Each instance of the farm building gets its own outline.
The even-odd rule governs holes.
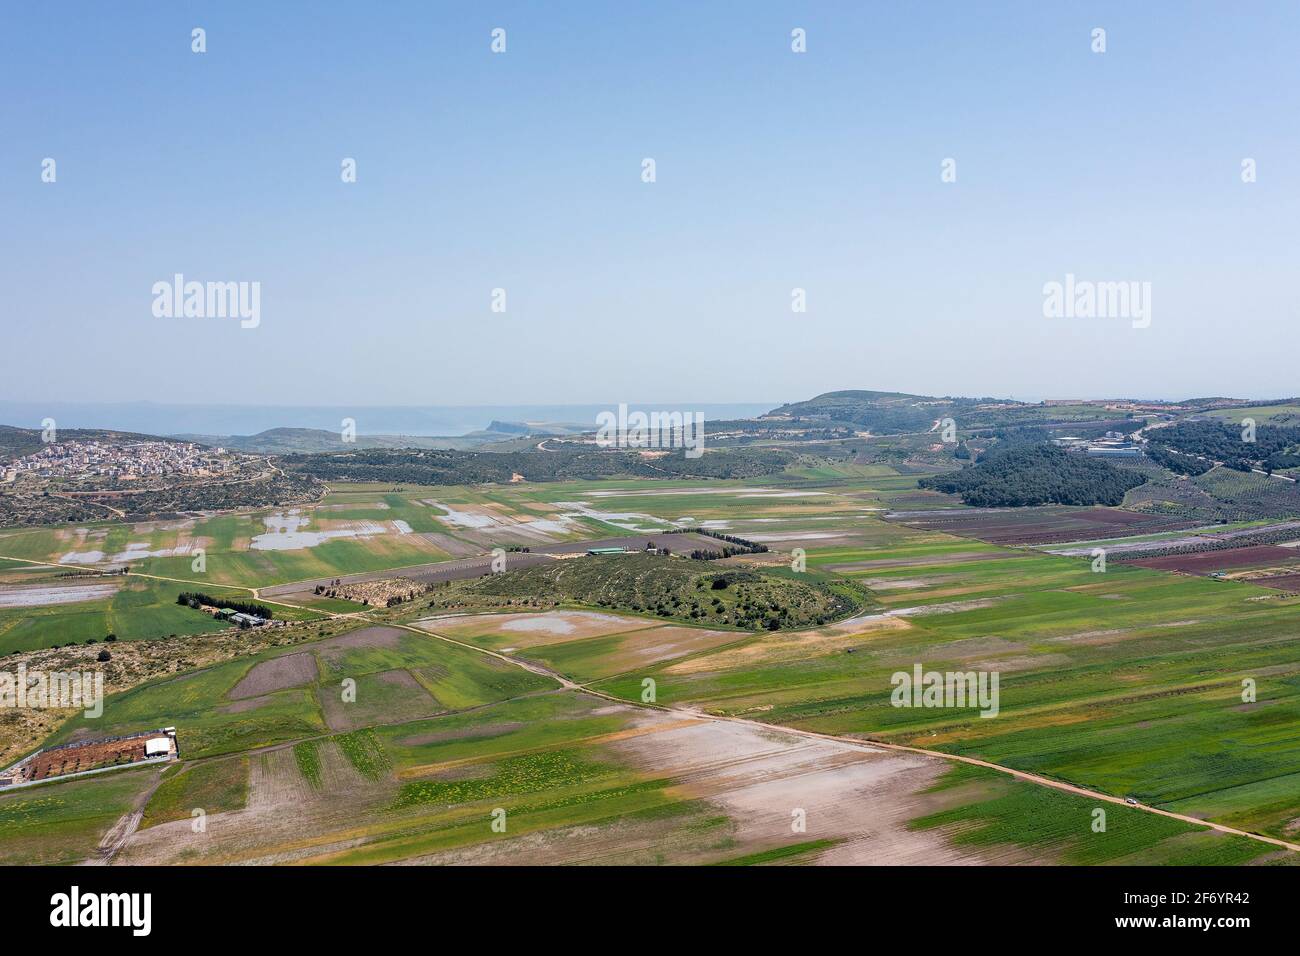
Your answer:
[[[157,762],[175,759],[179,754],[175,726],[120,736],[55,745],[35,752],[2,772],[0,786],[18,786],[51,779],[145,762]]]
[[[1141,457],[1143,453],[1140,447],[1134,445],[1118,442],[1103,441],[1090,444],[1087,449],[1087,454],[1091,456],[1110,457],[1127,457],[1132,458]]]

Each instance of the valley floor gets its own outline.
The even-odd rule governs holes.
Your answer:
[[[1088,513],[1105,509],[1042,509],[985,519],[881,466],[840,465],[753,482],[607,482],[483,489],[341,488],[281,533],[278,513],[222,516],[166,527],[116,525],[0,535],[0,592],[18,596],[0,607],[0,640],[16,651],[117,628],[120,642],[188,631],[193,648],[227,638],[171,594],[197,585],[270,602],[287,623],[274,640],[192,671],[152,660],[107,700],[102,719],[73,716],[48,738],[53,743],[176,725],[181,762],[0,793],[0,862],[604,863],[1292,863],[1300,827],[1298,598],[1256,583],[1114,563],[1099,575],[1076,544],[1160,541],[1183,532]],[[845,622],[763,634],[594,608],[517,607],[476,614],[426,610],[421,600],[383,611],[315,594],[319,582],[467,560],[496,546],[573,550],[589,539],[655,535],[688,521],[769,545],[771,553],[710,563],[829,580],[844,576],[869,589],[878,606]],[[891,707],[891,676],[915,666],[1000,674],[1000,712]],[[139,553],[126,576],[63,578],[68,553]],[[353,531],[299,548],[253,548],[259,534]],[[66,603],[47,601],[51,589],[81,587]],[[85,645],[49,659],[93,660]],[[206,572],[192,570],[195,546],[206,545]],[[41,590],[34,613],[21,601]],[[1023,772],[1020,779],[976,761]]]

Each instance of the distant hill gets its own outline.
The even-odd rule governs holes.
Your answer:
[[[0,427],[0,459],[9,460],[19,458],[39,450],[42,445],[40,432],[36,430],[19,428],[5,425]]]
[[[808,400],[784,405],[770,411],[769,416],[833,426],[850,426],[880,435],[931,431],[943,418],[952,418],[963,433],[997,431],[1025,426],[1046,427],[1105,422],[1114,427],[1118,420],[1131,420],[1146,411],[1201,409],[1239,405],[1242,400],[1226,399],[1203,399],[1182,403],[1123,400],[1095,400],[1027,402],[995,398],[941,397],[868,390],[844,390],[824,393]],[[1106,408],[1122,402],[1139,405],[1138,409]]]
[[[503,434],[518,435],[525,435],[537,433],[533,431],[531,426],[526,423],[512,422],[502,422],[493,420],[485,431]]]
[[[230,435],[183,434],[170,437],[241,452],[260,454],[293,454],[380,448],[455,449],[473,447],[483,443],[478,439],[442,437],[379,435],[357,435],[354,442],[344,442],[340,432],[305,428],[274,428],[248,436]]]
[[[556,422],[517,422],[493,420],[485,430],[472,432],[462,437],[481,436],[493,440],[523,437],[559,437],[580,434],[596,430],[594,425]]]
[[[474,450],[496,443],[507,442],[534,435],[542,437],[571,434],[579,430],[581,426],[492,421],[487,429],[459,436],[418,436],[375,434],[369,435],[357,434],[353,442],[343,442],[340,431],[306,428],[273,428],[251,435],[181,434],[173,438],[249,453],[264,454],[306,454],[376,449]]]
[[[771,411],[769,415],[853,425],[880,434],[923,431],[930,429],[936,420],[945,417],[957,417],[956,412],[990,400],[939,398],[902,393],[865,390],[845,390],[824,393],[806,401],[787,404]]]

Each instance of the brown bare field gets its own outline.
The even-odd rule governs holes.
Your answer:
[[[682,835],[655,821],[621,820],[609,826],[556,829],[410,859],[407,864],[489,864],[508,865],[698,863],[719,862],[807,841],[832,840],[836,845],[812,853],[799,862],[833,865],[964,864],[1020,861],[1014,848],[1000,855],[955,849],[942,832],[909,829],[907,821],[942,808],[951,797],[923,792],[945,771],[941,762],[918,756],[805,738],[750,725],[681,718],[680,714],[640,712],[633,717],[634,730],[611,736],[605,745],[625,761],[657,777],[673,777],[673,793],[685,800],[702,800],[729,819],[726,845],[684,843]],[[807,824],[802,832],[795,829],[796,810]],[[602,710],[627,712],[617,705]]]
[[[316,662],[311,653],[297,652],[257,663],[228,694],[231,698],[237,700],[262,696],[281,690],[302,686],[314,682],[317,677]]]
[[[843,842],[815,857],[816,863],[842,865],[959,864],[981,862],[978,857],[953,849],[940,833],[909,830],[906,821],[934,810],[933,798],[921,792],[933,784],[945,768],[938,762],[922,757],[798,737],[749,725],[709,721],[683,723],[676,715],[639,716],[655,731],[625,738],[609,746],[634,764],[674,778],[683,796],[706,799],[722,808],[734,823],[732,857],[783,846],[793,842],[832,839]],[[797,835],[793,826],[797,809],[802,811],[807,830]]]
[[[340,849],[363,842],[352,830],[365,815],[377,813],[392,791],[392,784],[371,782],[357,773],[332,741],[324,740],[317,743],[321,766],[322,789],[316,790],[303,778],[290,748],[280,748],[250,756],[249,796],[245,808],[207,816],[205,833],[192,833],[189,820],[179,820],[136,832],[120,852],[116,862],[127,864],[229,863],[240,862],[271,864],[293,862],[323,836],[328,846]]]
[[[1291,593],[1300,593],[1300,573],[1296,574],[1250,579],[1250,583]]]
[[[1090,540],[1185,529],[1194,526],[1195,522],[1125,511],[1106,507],[1082,507],[1046,506],[1020,509],[991,509],[961,508],[916,512],[890,512],[885,519],[921,530],[937,531],[1001,545],[1048,544],[1080,540]]]
[[[1208,574],[1215,571],[1237,568],[1260,567],[1294,562],[1300,559],[1293,549],[1271,546],[1251,546],[1240,548],[1132,560],[1125,563],[1153,569],[1175,571],[1196,574]]]

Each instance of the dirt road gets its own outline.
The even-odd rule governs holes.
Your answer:
[[[1141,804],[1129,804],[1126,799],[1039,775],[978,759],[939,751],[863,738],[827,734],[744,718],[713,714],[690,708],[650,704],[614,696],[586,685],[577,683],[541,665],[455,640],[446,636],[404,624],[390,625],[439,639],[513,664],[533,673],[550,677],[569,690],[587,694],[620,704],[668,712],[682,717],[740,724],[770,731],[774,730],[809,739],[830,741],[865,749],[882,749],[914,753],[941,760],[978,766],[1005,774],[1016,779],[1061,791],[1166,817],[1190,824],[1300,852],[1300,844],[1245,831],[1210,821]]]
[[[101,840],[98,849],[98,855],[85,860],[82,865],[95,865],[104,866],[111,865],[117,854],[137,830],[142,819],[145,808],[162,781],[163,775],[160,769],[151,785],[139,794],[133,803],[132,809],[122,816]],[[188,765],[183,765],[177,773],[185,773],[188,769]]]

